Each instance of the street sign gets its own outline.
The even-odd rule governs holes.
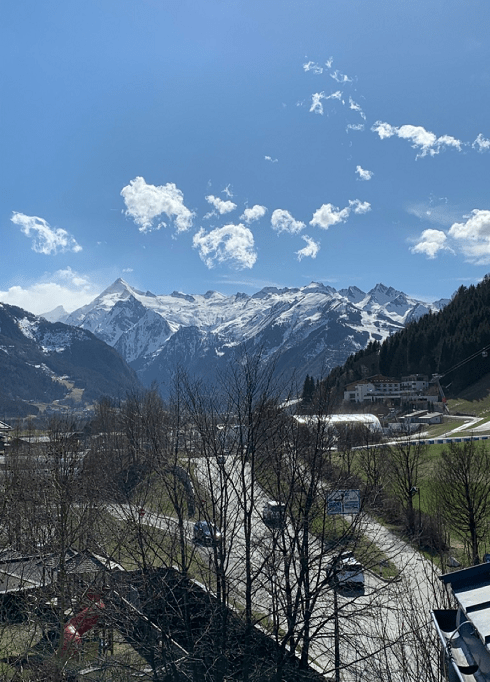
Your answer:
[[[342,514],[355,514],[360,512],[360,490],[356,489],[348,489],[346,490],[341,490],[331,491],[327,493],[327,515]]]

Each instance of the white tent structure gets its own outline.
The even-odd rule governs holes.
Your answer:
[[[295,415],[294,417],[298,423],[304,424],[310,426],[317,424],[319,420],[327,423],[333,430],[337,426],[344,425],[353,427],[363,425],[372,432],[381,432],[382,428],[379,420],[377,416],[372,414],[333,414],[329,415]]]

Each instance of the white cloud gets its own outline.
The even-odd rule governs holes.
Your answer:
[[[323,115],[324,111],[323,107],[322,100],[327,100],[334,99],[342,101],[342,91],[336,91],[326,96],[324,92],[316,93],[312,94],[312,102],[309,111],[311,113],[317,113]]]
[[[372,131],[377,133],[381,139],[385,139],[394,136],[410,141],[413,148],[421,150],[416,158],[423,157],[427,155],[433,156],[439,153],[444,147],[451,147],[461,151],[463,143],[459,140],[449,135],[443,135],[439,138],[433,133],[421,126],[405,125],[399,127],[393,126],[385,122],[377,121],[371,128]]]
[[[291,214],[287,210],[281,209],[277,209],[272,213],[271,220],[272,228],[279,234],[282,232],[287,232],[291,234],[296,234],[305,228],[305,223],[295,220]]]
[[[490,139],[484,138],[482,134],[480,133],[475,140],[472,145],[473,148],[476,149],[480,152],[489,151],[490,149]]]
[[[330,203],[324,204],[318,209],[315,212],[312,219],[309,224],[313,226],[317,226],[327,230],[331,226],[346,221],[352,211],[357,214],[364,214],[371,210],[371,206],[369,202],[362,202],[357,199],[355,200],[349,200],[349,205],[341,210]]]
[[[323,105],[321,100],[326,98],[323,92],[321,93],[314,93],[312,96],[312,102],[311,106],[309,110],[310,113],[317,113],[323,116]]]
[[[346,126],[346,130],[347,132],[350,130],[359,131],[363,131],[365,127],[364,124],[360,123],[358,124],[349,124]]]
[[[198,249],[200,257],[207,267],[211,269],[217,264],[228,263],[238,269],[252,268],[257,258],[253,235],[249,228],[241,224],[236,225],[231,224],[212,230],[207,234],[203,227],[194,235],[193,246]]]
[[[370,181],[374,174],[373,171],[368,170],[364,169],[359,165],[357,165],[356,170],[355,172],[359,175],[359,179],[365,181]]]
[[[476,265],[490,265],[490,210],[473,209],[471,214],[465,217],[465,222],[454,222],[447,232],[440,230],[428,229],[423,232],[415,246],[411,248],[412,253],[424,253],[430,258],[434,258],[440,250],[446,250],[452,253],[461,253],[467,261]]]
[[[178,189],[174,183],[158,186],[147,184],[143,177],[138,176],[120,191],[126,206],[125,214],[133,219],[138,226],[140,231],[145,233],[165,227],[166,223],[162,221],[154,224],[156,219],[163,214],[174,221],[177,232],[187,231],[192,225],[194,214],[184,204],[184,199],[182,191]]]
[[[371,210],[371,205],[368,201],[362,202],[357,199],[355,200],[349,200],[349,207],[354,213],[359,214],[365,214]]]
[[[250,208],[246,208],[243,213],[240,217],[241,220],[244,220],[248,224],[254,221],[258,220],[264,216],[267,211],[267,207],[260,205],[255,205]]]
[[[377,132],[380,138],[383,139],[391,137],[396,134],[397,128],[385,122],[378,121],[372,126],[371,130],[374,132]]]
[[[326,66],[329,70],[332,66],[333,62],[333,57],[330,57],[325,63]]]
[[[357,104],[350,96],[349,98],[349,108],[359,113],[361,117],[365,120],[366,120],[366,116],[359,104]]]
[[[233,193],[231,189],[230,188],[230,184],[228,184],[222,191],[228,198],[232,198],[233,197]]]
[[[312,61],[303,64],[303,68],[305,72],[311,71],[315,74],[322,74],[323,72],[323,67]]]
[[[296,252],[299,262],[305,257],[310,257],[314,259],[317,255],[320,249],[320,245],[312,239],[306,235],[302,235],[302,239],[308,244],[302,249]]]
[[[277,158],[273,158],[270,156],[266,155],[264,158],[265,160],[270,162],[273,163],[277,163],[278,161],[278,159]]]
[[[20,307],[37,315],[49,312],[58,306],[62,305],[68,313],[91,302],[101,291],[101,286],[94,283],[88,277],[75,272],[70,267],[45,276],[41,281],[32,283],[27,286],[13,286],[4,291],[0,291],[0,300],[4,303]]]
[[[343,83],[352,82],[353,79],[348,77],[347,75],[341,73],[337,70],[334,71],[334,72],[330,74],[330,77],[334,79],[336,81],[340,83]]]
[[[226,214],[236,209],[237,205],[233,202],[228,200],[226,201],[212,195],[209,195],[205,197],[208,202],[217,210],[220,215]]]
[[[452,250],[447,243],[447,236],[444,231],[433,229],[425,229],[422,233],[418,241],[410,250],[413,253],[419,253],[427,255],[427,258],[434,259],[437,253],[443,250],[452,251]]]
[[[437,143],[438,147],[446,146],[453,147],[459,151],[463,150],[462,149],[463,142],[449,135],[443,135],[437,139]],[[436,153],[438,152],[433,152]]]
[[[471,214],[464,223],[454,223],[448,232],[449,236],[458,241],[461,250],[468,260],[478,265],[486,264],[490,264],[490,210],[484,210],[474,209]]]
[[[20,226],[23,233],[27,236],[33,238],[32,245],[32,250],[38,253],[49,255],[67,251],[78,252],[83,249],[70,234],[65,230],[61,228],[53,228],[43,219],[36,216],[29,216],[15,211],[10,219],[13,223]]]
[[[328,229],[331,226],[341,222],[345,222],[350,214],[350,208],[338,209],[340,208],[334,206],[330,203],[326,204],[323,204],[320,208],[316,210],[310,223],[310,225],[320,227],[324,229]]]

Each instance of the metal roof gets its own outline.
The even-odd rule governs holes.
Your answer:
[[[459,606],[459,610],[433,611],[433,618],[449,659],[459,679],[465,682],[472,680],[490,680],[490,563],[484,563],[479,565],[446,574],[440,577],[441,581],[450,585],[455,598]]]

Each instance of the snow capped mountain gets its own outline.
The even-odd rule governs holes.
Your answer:
[[[67,311],[66,311],[62,305],[61,305],[48,312],[41,315],[43,318],[50,322],[64,322],[64,321],[68,315]]]
[[[79,403],[87,403],[104,395],[120,395],[140,384],[135,374],[117,352],[88,331],[58,322],[52,324],[44,317],[34,315],[17,307],[0,303],[0,380],[2,388],[0,392],[0,407],[4,414],[22,415],[39,411],[37,405],[63,401],[65,406]]]
[[[232,358],[238,347],[260,350],[266,360],[274,360],[279,368],[288,373],[297,372],[300,380],[307,373],[317,376],[344,362],[350,354],[366,346],[369,341],[383,339],[406,324],[431,310],[438,310],[444,303],[431,304],[416,300],[392,288],[379,283],[367,293],[356,287],[339,290],[314,282],[300,288],[285,288],[267,287],[250,296],[241,292],[229,297],[215,291],[191,295],[175,291],[167,295],[156,295],[150,292],[143,293],[119,279],[92,302],[68,316],[65,323],[87,329],[116,349],[135,370],[145,385],[157,380],[165,394],[177,366],[185,368],[193,375],[211,377]]]

